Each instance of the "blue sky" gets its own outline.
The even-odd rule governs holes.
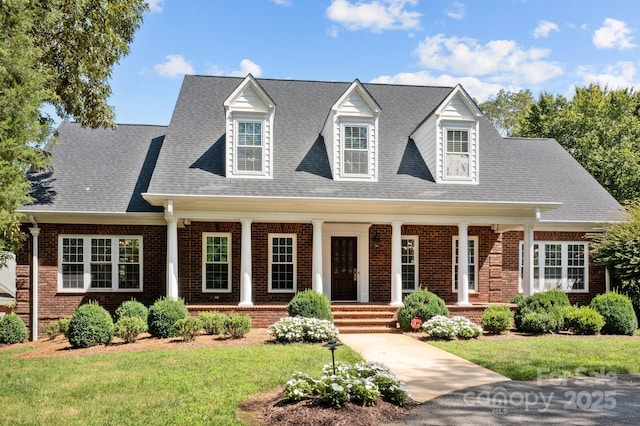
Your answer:
[[[131,52],[114,70],[111,83],[113,92],[110,103],[115,109],[117,123],[168,124],[184,74],[244,76],[250,71],[255,77],[331,81],[354,81],[445,86],[461,83],[471,96],[482,102],[502,88],[512,91],[524,89],[570,95],[574,87],[599,82],[612,88],[627,87],[640,88],[640,3],[636,0],[463,0],[457,1],[417,0],[151,0],[149,11],[131,47]]]

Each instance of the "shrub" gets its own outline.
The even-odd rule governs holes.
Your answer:
[[[225,333],[225,322],[227,317],[224,313],[218,312],[200,312],[199,317],[202,322],[205,333],[209,335],[219,335]]]
[[[124,342],[129,343],[135,342],[139,335],[147,330],[147,323],[140,318],[135,316],[121,316],[115,324],[114,333],[115,336],[121,338]]]
[[[336,374],[334,375],[332,365],[328,364],[323,367],[323,374],[320,379],[316,379],[306,374],[298,372],[293,374],[292,379],[285,384],[284,396],[289,400],[297,401],[316,394],[324,404],[338,408],[348,401],[364,405],[373,405],[376,399],[380,398],[397,405],[403,405],[408,397],[407,391],[403,388],[402,384],[388,368],[382,364],[371,362],[360,362],[354,365],[349,365],[342,363],[336,363]]]
[[[69,325],[68,333],[70,345],[75,348],[85,348],[103,344],[107,344],[111,341],[114,331],[114,326],[113,321],[109,313],[96,302],[92,302],[80,306],[72,316]]]
[[[28,332],[26,326],[20,317],[14,313],[9,313],[0,320],[0,343],[9,344],[22,343],[28,338]]]
[[[57,336],[61,334],[60,330],[59,323],[58,321],[51,321],[43,326],[42,331],[50,338],[48,339],[53,339]]]
[[[592,335],[596,334],[601,330],[605,323],[603,316],[593,309],[584,305],[582,308],[574,307],[565,311],[565,326],[576,334],[585,335]]]
[[[537,334],[551,333],[560,329],[560,316],[551,312],[541,312],[531,311],[525,313],[522,319],[521,327],[522,331]]]
[[[441,298],[425,289],[418,289],[404,298],[404,306],[398,310],[397,315],[400,326],[403,331],[412,331],[411,321],[414,317],[418,317],[422,319],[423,323],[437,315],[449,316],[449,313],[444,301]]]
[[[174,337],[178,335],[174,325],[179,320],[187,317],[188,312],[183,299],[173,300],[164,297],[159,299],[149,308],[148,319],[148,329],[151,335],[160,338]]]
[[[510,303],[518,305],[524,300],[524,297],[521,293],[517,294],[511,299]]]
[[[637,319],[631,302],[629,298],[623,295],[612,292],[608,292],[597,296],[591,301],[590,307],[595,310],[603,316],[605,324],[600,331],[603,334],[610,334],[633,335],[638,325]]]
[[[481,323],[484,330],[492,334],[499,334],[512,328],[512,313],[510,308],[505,305],[493,305],[488,307],[484,310]]]
[[[225,333],[233,339],[238,339],[243,337],[247,333],[251,330],[251,317],[244,315],[230,314],[225,321]]]
[[[135,317],[140,318],[146,325],[148,320],[148,308],[143,304],[135,300],[128,300],[123,302],[122,302],[115,312],[115,316],[116,320],[125,317]]]
[[[524,299],[517,307],[514,319],[517,330],[533,332],[524,328],[522,322],[525,315],[530,312],[545,313],[550,313],[554,318],[554,322],[557,327],[551,332],[558,332],[563,326],[563,317],[560,311],[561,306],[571,306],[566,293],[554,289],[543,292],[534,294]]]
[[[58,326],[61,334],[63,334],[68,340],[69,336],[69,326],[71,319],[72,318],[62,318],[58,320]]]
[[[328,320],[333,322],[333,317],[331,311],[330,303],[327,297],[312,290],[308,289],[297,293],[288,304],[287,308],[289,315],[293,317],[298,316]]]
[[[185,318],[179,319],[174,326],[178,335],[182,337],[186,343],[187,342],[193,341],[198,334],[199,334],[203,327],[202,321],[198,318],[190,316],[188,316]]]
[[[442,339],[451,340],[457,337],[464,339],[468,339],[477,337],[482,333],[482,329],[465,317],[457,316],[450,318],[440,315],[436,315],[423,324],[422,329],[432,337]]]
[[[285,317],[280,319],[275,323],[269,326],[267,332],[272,335],[279,343],[289,343],[302,341],[311,342],[319,342],[337,338],[338,334],[338,330],[330,321],[313,318],[297,317]]]

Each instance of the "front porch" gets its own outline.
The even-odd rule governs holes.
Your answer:
[[[334,319],[334,323],[339,330],[341,334],[366,333],[399,333],[402,331],[398,328],[396,313],[398,309],[387,304],[367,303],[352,304],[348,303],[332,303],[331,308]],[[252,328],[266,328],[281,318],[288,316],[286,304],[260,305],[247,306],[204,304],[187,304],[188,309],[191,315],[196,315],[200,312],[215,311],[248,315],[252,318]],[[484,309],[492,304],[486,303],[480,303],[467,306],[453,305],[446,305],[452,317],[458,315],[468,318],[476,324],[480,324]],[[510,308],[515,309],[515,305],[511,304]]]

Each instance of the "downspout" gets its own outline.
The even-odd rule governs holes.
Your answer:
[[[32,236],[32,296],[31,295],[32,303],[32,317],[31,321],[32,341],[38,341],[38,332],[39,328],[38,323],[38,306],[39,284],[39,274],[38,270],[39,260],[39,256],[38,252],[39,244],[38,240],[40,229],[33,215],[29,215],[29,220],[33,226],[29,228],[29,230]]]

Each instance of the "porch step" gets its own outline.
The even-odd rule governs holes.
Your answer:
[[[342,334],[365,333],[386,333],[401,332],[397,327],[396,308],[384,305],[345,305],[333,304],[331,308],[334,319],[334,324]]]

